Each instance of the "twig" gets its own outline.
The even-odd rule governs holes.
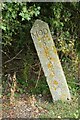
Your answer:
[[[33,65],[31,65],[27,63],[27,65],[30,65],[28,66],[34,70],[36,69],[34,67],[38,65],[40,65],[40,63],[37,63]]]
[[[10,58],[7,53],[2,50],[0,51],[3,53],[10,59]]]
[[[70,82],[68,80],[68,83],[72,83],[80,86],[80,83]]]
[[[39,80],[40,78],[41,70],[41,66],[40,68],[37,81],[35,87],[36,88]]]
[[[15,56],[9,60],[4,63],[5,64],[10,62],[16,58],[22,51],[23,49],[19,51],[16,55],[17,56]]]
[[[39,63],[35,63],[35,64],[31,66],[36,66],[41,64]]]
[[[10,106],[13,107],[15,106],[15,94],[17,85],[16,78],[16,72],[14,72],[14,74],[12,76],[12,85],[10,89],[11,93],[10,98]],[[10,113],[10,118],[14,118],[12,117],[16,115],[15,114],[14,110],[10,111],[9,115]]]

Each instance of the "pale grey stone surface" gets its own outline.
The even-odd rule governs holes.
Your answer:
[[[56,50],[55,45],[53,40],[49,29],[48,24],[40,20],[36,20],[31,30],[31,34],[36,50],[42,66],[44,73],[46,77],[47,82],[49,86],[52,96],[54,101],[61,100],[65,101],[67,100],[71,100],[70,94],[67,83],[65,77],[60,61],[58,57],[57,51]]]

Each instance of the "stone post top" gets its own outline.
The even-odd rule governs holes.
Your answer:
[[[38,29],[43,27],[46,26],[47,28],[48,24],[47,23],[39,19],[35,20],[35,21],[32,28],[30,32],[31,32],[31,34],[34,29]]]
[[[37,19],[36,21],[35,19],[34,25],[36,24],[40,24],[38,23],[43,24],[47,24],[47,23],[39,19]]]

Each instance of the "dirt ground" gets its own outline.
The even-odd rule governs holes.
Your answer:
[[[47,111],[47,110],[37,105],[37,100],[34,95],[30,96],[26,95],[28,96],[23,97],[25,96],[23,96],[15,100],[16,101],[12,104],[11,105],[9,101],[11,101],[5,96],[3,97],[2,110],[2,118],[38,118],[40,114],[48,112]]]

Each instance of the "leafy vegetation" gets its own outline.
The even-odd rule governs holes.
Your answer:
[[[54,103],[47,103],[49,102],[43,103],[38,103],[38,105],[39,105],[48,111],[47,113],[43,114],[40,115],[40,118],[78,118],[79,114],[78,108],[77,99],[73,98],[73,101],[71,103],[67,103],[65,102],[59,101],[53,104]],[[73,102],[76,101],[75,103]]]
[[[76,97],[77,92],[79,93],[80,66],[80,21],[79,23],[80,17],[80,4],[76,2],[68,3],[59,3],[55,2],[51,3],[44,3],[46,4],[40,3],[31,3],[27,2],[23,3],[16,2],[8,3],[6,2],[1,4],[2,8],[2,15],[1,20],[0,27],[2,30],[2,44],[3,50],[2,48],[3,64],[3,92],[9,94],[8,87],[9,82],[13,82],[9,80],[8,79],[8,75],[13,73],[16,72],[17,78],[17,88],[15,97],[18,94],[22,94],[27,92],[30,94],[41,94],[44,96],[50,95],[50,92],[43,73],[42,69],[41,68],[40,77],[39,74],[40,68],[40,64],[34,45],[30,35],[30,30],[33,24],[36,19],[40,19],[48,23],[50,28],[51,33],[57,49],[60,60],[62,64],[71,94],[75,96]],[[64,113],[61,114],[62,117],[68,117],[66,109],[66,104],[60,103],[56,103],[61,107],[63,106],[65,110],[64,109]],[[73,117],[77,118],[78,117],[77,108],[73,106],[76,112],[75,114],[72,110],[69,117]],[[54,113],[52,110],[52,102],[50,106],[49,116],[45,116],[48,117],[52,116],[54,117]],[[59,110],[57,110],[57,107],[55,103],[54,108],[55,114],[59,112]],[[55,118],[56,117],[61,116],[56,114]],[[62,114],[66,115],[63,116]],[[6,87],[6,92],[5,90]]]

